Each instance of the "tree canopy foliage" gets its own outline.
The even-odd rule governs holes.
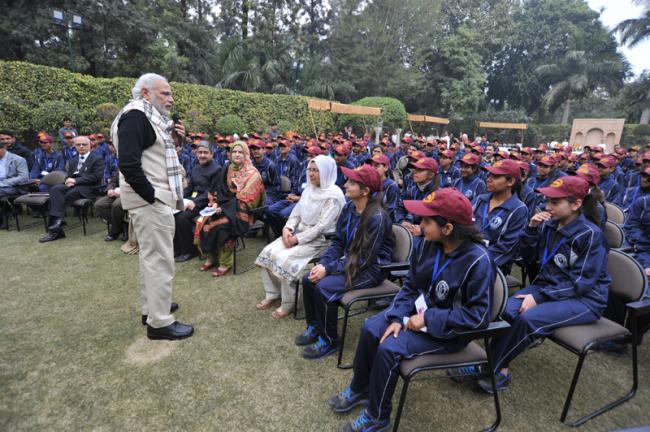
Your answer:
[[[608,31],[584,0],[235,0],[5,0],[0,7],[0,58],[63,67],[100,77],[134,77],[149,71],[161,73],[171,80],[247,91],[305,95],[348,102],[371,96],[394,97],[403,102],[408,112],[458,117],[514,112],[537,121],[547,121],[560,116],[569,121],[571,107],[598,106],[585,102],[597,98],[622,115],[639,115],[649,103],[638,86],[621,91],[631,69],[618,50],[616,35]],[[633,44],[648,37],[647,13],[636,20],[628,20],[617,29],[624,41]],[[84,28],[71,31],[68,45],[68,30],[51,19],[53,7],[80,14],[84,19]],[[634,105],[628,108],[614,98],[626,92],[636,95]],[[637,80],[642,89],[648,75]]]

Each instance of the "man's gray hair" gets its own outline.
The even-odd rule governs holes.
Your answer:
[[[139,97],[143,88],[150,89],[153,87],[154,83],[160,80],[167,82],[166,78],[158,74],[152,73],[147,73],[140,76],[132,89],[132,98],[135,99]]]

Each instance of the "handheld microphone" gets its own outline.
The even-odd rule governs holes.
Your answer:
[[[175,127],[180,121],[180,116],[178,112],[174,112],[172,115],[172,120],[174,124]],[[182,144],[180,137],[174,132],[174,134],[176,142],[178,146],[182,146],[183,142]]]

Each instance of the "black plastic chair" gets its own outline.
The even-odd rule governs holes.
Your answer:
[[[247,233],[243,235],[232,239],[234,242],[235,240],[235,245],[233,253],[233,274],[242,274],[250,270],[255,267],[255,263],[243,269],[238,271],[237,264],[237,257],[238,247],[240,252],[246,248],[245,240]],[[252,221],[253,223],[249,224],[252,226],[254,222],[257,218],[261,217],[267,209],[267,206],[261,206],[246,212],[252,217]]]
[[[501,413],[498,393],[496,389],[495,374],[492,355],[490,348],[490,340],[494,337],[504,334],[510,326],[507,322],[501,320],[501,315],[505,307],[508,296],[508,291],[506,279],[498,269],[497,275],[493,289],[493,300],[491,315],[491,322],[487,328],[474,330],[460,330],[456,332],[461,339],[469,342],[467,346],[459,352],[448,354],[428,354],[402,361],[400,365],[400,376],[404,381],[394,422],[393,431],[397,432],[403,411],[409,384],[418,373],[426,371],[452,369],[469,366],[485,367],[490,374],[496,418],[492,425],[484,430],[489,431],[496,430],[501,420]],[[485,349],[473,341],[483,339]]]
[[[578,361],[562,411],[560,421],[573,427],[577,427],[598,416],[628,401],[634,397],[638,388],[638,368],[637,347],[641,341],[637,322],[639,317],[650,314],[650,299],[641,300],[647,291],[647,278],[643,269],[635,259],[623,252],[613,249],[608,252],[608,270],[612,280],[610,291],[627,301],[628,322],[627,328],[604,317],[591,324],[564,327],[557,330],[548,338],[579,357]],[[632,347],[632,387],[626,395],[573,422],[565,422],[583,365],[587,355],[608,342],[629,343]]]
[[[337,367],[340,369],[348,369],[352,367],[351,363],[343,366],[342,361],[347,331],[347,326],[349,317],[361,314],[368,311],[369,305],[362,309],[351,312],[352,306],[358,302],[365,301],[369,303],[375,300],[395,297],[399,291],[401,287],[391,281],[405,277],[408,273],[408,269],[410,265],[410,259],[413,247],[413,240],[409,231],[401,225],[393,223],[392,230],[395,241],[395,247],[393,253],[393,262],[389,264],[380,266],[389,273],[388,278],[378,286],[370,288],[350,290],[344,294],[339,303],[340,307],[344,310],[340,349],[338,356]]]

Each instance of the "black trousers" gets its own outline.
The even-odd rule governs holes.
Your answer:
[[[91,199],[95,196],[86,196],[89,195],[84,193],[77,187],[70,188],[62,184],[51,186],[49,193],[50,193],[50,209],[49,213],[51,217],[62,218],[65,216],[65,211],[66,207],[71,205],[75,201],[82,198],[87,198]]]
[[[199,215],[199,210],[195,208],[194,210],[188,210],[179,212],[174,215],[175,223],[174,246],[174,256],[199,253],[194,243],[194,230],[195,224],[194,219]]]
[[[121,235],[124,231],[124,218],[125,212],[122,207],[120,197],[116,198],[105,196],[95,202],[94,206],[100,216],[101,217],[109,222],[109,234],[114,237]]]

